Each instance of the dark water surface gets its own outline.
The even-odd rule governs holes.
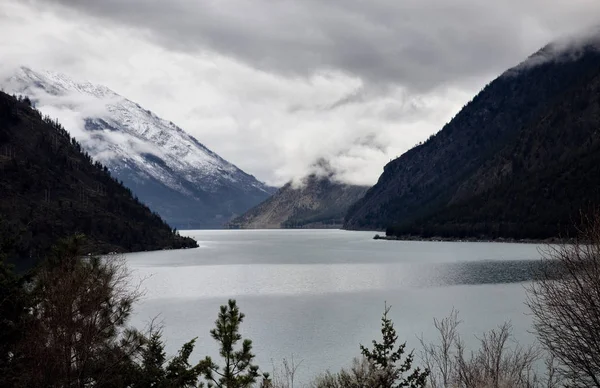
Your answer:
[[[278,361],[293,354],[295,360],[303,360],[299,372],[302,381],[328,368],[333,370],[346,365],[359,354],[358,343],[367,344],[379,335],[379,320],[385,301],[393,306],[391,314],[400,338],[407,341],[409,347],[417,347],[416,335],[433,339],[433,317],[445,317],[454,308],[458,309],[463,323],[460,331],[468,341],[475,341],[473,336],[508,320],[512,321],[517,339],[531,343],[530,319],[526,314],[524,284],[529,281],[540,257],[537,245],[527,244],[446,242],[408,242],[372,240],[374,233],[325,230],[225,231],[188,231],[184,233],[198,239],[200,249],[138,253],[125,256],[137,277],[144,278],[145,298],[137,309],[134,322],[138,327],[158,316],[163,323],[169,351],[173,352],[190,338],[198,337],[196,358],[217,352],[209,333],[217,314],[218,306],[235,297],[246,316],[242,332],[252,339],[259,363],[264,369],[271,370],[271,360]]]

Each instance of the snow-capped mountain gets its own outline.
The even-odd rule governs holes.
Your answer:
[[[171,122],[165,120],[105,87],[85,82],[77,82],[61,74],[50,72],[39,72],[22,67],[11,77],[2,82],[3,89],[9,93],[27,95],[42,112],[58,119],[81,144],[92,157],[107,166],[113,175],[124,182],[134,193],[173,226],[183,228],[221,227],[233,217],[242,213],[267,198],[274,190],[216,154]]]

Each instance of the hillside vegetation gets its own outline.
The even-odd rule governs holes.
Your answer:
[[[80,146],[95,159],[101,160],[112,175],[133,191],[138,198],[156,212],[173,227],[189,229],[222,228],[228,221],[264,200],[275,191],[212,151],[172,122],[163,119],[147,109],[104,86],[75,80],[64,74],[21,67],[5,80],[0,77],[0,87],[19,95],[26,95],[44,111],[69,111],[84,119],[80,126],[68,127],[68,131],[77,130]]]
[[[388,164],[376,185],[350,210],[346,218],[345,227],[350,229],[387,228],[387,234],[454,237],[513,238],[545,238],[573,232],[581,210],[586,210],[600,203],[599,147],[600,107],[600,54],[595,46],[588,45],[574,51],[564,52],[548,59],[549,53],[554,53],[553,46],[548,46],[520,65],[502,75],[487,86],[469,103],[438,134]]]
[[[363,196],[368,187],[345,184],[333,181],[333,177],[310,175],[297,185],[290,183],[285,185],[269,198],[230,223],[230,227],[251,229],[262,228],[338,228],[342,226],[344,217],[349,207]]]
[[[9,257],[24,259],[38,258],[46,255],[52,243],[61,238],[78,233],[86,234],[90,243],[88,252],[135,251],[174,248],[195,247],[196,243],[192,239],[180,236],[156,214],[138,200],[131,191],[111,177],[106,167],[94,161],[66,131],[61,125],[32,108],[28,99],[19,99],[0,92],[0,223],[4,239],[11,237]]]

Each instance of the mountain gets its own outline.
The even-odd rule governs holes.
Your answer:
[[[0,226],[0,243],[10,245],[10,257],[26,259],[43,257],[58,239],[78,233],[84,233],[91,243],[90,250],[95,252],[152,250],[168,248],[181,248],[198,246],[194,240],[179,236],[156,214],[134,197],[131,191],[112,178],[106,167],[92,159],[58,122],[46,117],[32,107],[28,99],[19,99],[0,92]]]
[[[456,237],[479,237],[546,238],[572,232],[580,210],[586,211],[600,203],[600,98],[600,53],[594,39],[577,46],[562,47],[557,44],[548,45],[515,68],[509,70],[489,84],[470,102],[435,136],[389,163],[375,186],[349,210],[345,222],[346,229],[387,228],[387,234]]]
[[[275,190],[218,156],[174,124],[158,117],[154,114],[103,86],[76,82],[63,75],[50,72],[37,72],[21,67],[13,76],[1,83],[7,92],[26,95],[44,112],[62,112],[64,116],[73,117],[67,128],[91,156],[108,167],[112,175],[120,180],[136,194],[140,200],[156,211],[172,226],[180,228],[220,228],[233,217],[242,213],[267,198]]]
[[[368,187],[350,185],[335,182],[331,176],[319,176],[312,174],[302,180],[300,184],[296,185],[291,182],[285,185],[269,198],[243,215],[233,220],[229,226],[233,228],[256,229],[301,228],[330,228],[341,227],[344,216],[350,206],[364,195]]]

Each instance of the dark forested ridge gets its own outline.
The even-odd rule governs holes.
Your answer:
[[[96,159],[100,158],[112,175],[133,191],[138,198],[156,212],[173,227],[191,229],[222,228],[228,221],[268,198],[276,189],[266,185],[209,149],[172,122],[163,119],[136,103],[116,93],[104,86],[74,80],[63,74],[44,71],[39,72],[25,67],[14,70],[10,77],[0,80],[0,86],[18,95],[27,95],[34,103],[43,101],[44,109],[63,109],[67,106],[82,117],[85,123],[78,129],[84,132],[79,139],[84,150]],[[90,104],[105,108],[99,110],[86,108]],[[81,103],[73,105],[70,101],[76,96]]]
[[[77,233],[85,234],[93,245],[88,248],[93,252],[150,250],[168,248],[196,247],[196,243],[191,239],[180,236],[156,214],[134,197],[131,191],[111,177],[106,167],[94,161],[64,129],[60,124],[47,117],[43,118],[40,112],[32,108],[28,99],[19,99],[0,92],[0,220],[4,235],[13,241],[11,255],[20,258],[37,258],[45,255],[52,244],[60,238]]]
[[[436,135],[388,164],[378,182],[348,213],[345,224],[346,228],[387,228],[387,234],[454,237],[515,238],[547,238],[571,232],[579,212],[600,204],[600,157],[599,153],[600,105],[600,54],[594,45],[588,45],[538,63],[535,58],[546,56],[553,46],[548,46],[518,67],[510,70],[485,87],[459,114]]]
[[[297,186],[291,183],[285,185],[269,198],[230,223],[230,227],[236,228],[338,228],[342,226],[344,216],[350,206],[364,195],[368,187],[351,185],[335,182],[332,176],[323,176],[309,175]]]

